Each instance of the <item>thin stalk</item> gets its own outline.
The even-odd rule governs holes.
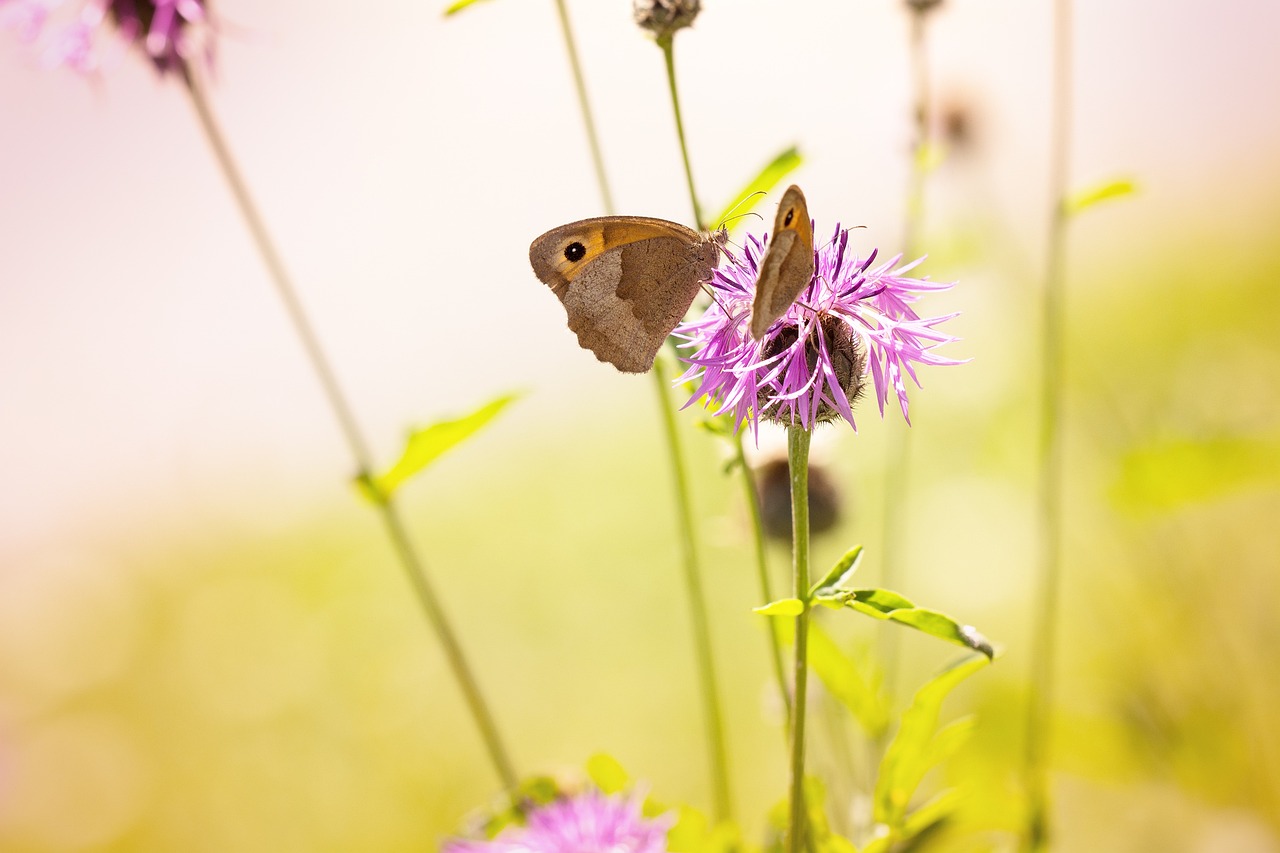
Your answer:
[[[358,477],[368,482],[373,474],[372,455],[334,371],[261,217],[197,80],[190,68],[183,66],[183,78],[203,130],[254,241],[356,461]],[[407,533],[393,499],[383,495],[375,505],[412,587],[430,623],[435,630],[483,740],[494,768],[505,787],[514,789],[518,780],[491,714],[440,601],[427,576],[424,565]]]
[[[677,514],[681,537],[685,581],[690,604],[701,691],[703,697],[706,729],[712,780],[715,815],[718,820],[728,820],[732,815],[722,708],[717,685],[705,594],[703,589],[687,479],[676,421],[670,402],[665,364],[661,357],[655,363],[653,371],[669,450],[676,493]]]
[[[915,256],[923,216],[925,179],[922,156],[928,133],[930,102],[930,81],[927,46],[925,38],[928,10],[909,3],[910,14],[909,48],[911,71],[913,132],[905,202],[903,233],[903,251],[909,259]],[[901,588],[905,574],[906,524],[909,489],[911,430],[905,423],[889,428],[884,489],[882,585],[890,589]],[[886,695],[892,699],[896,690],[900,667],[902,632],[885,625],[880,632],[879,640],[884,669]]]
[[[767,550],[759,496],[751,470],[746,461],[742,434],[738,433],[733,439],[737,465],[741,473],[745,499],[749,512],[752,526],[757,568],[761,588],[762,604],[773,601],[767,561]],[[769,628],[771,656],[785,715],[786,731],[790,730],[792,707],[783,660],[782,645],[778,620],[767,617],[766,622]]]
[[[1064,336],[1066,211],[1063,202],[1067,189],[1072,103],[1072,25],[1070,0],[1054,0],[1053,96],[1049,182],[1051,212],[1048,227],[1042,325],[1041,419],[1038,445],[1040,465],[1039,490],[1040,565],[1036,609],[1036,628],[1031,651],[1031,690],[1027,708],[1027,736],[1024,771],[1029,807],[1024,850],[1037,851],[1046,849],[1050,835],[1048,759],[1056,656],[1056,641],[1062,568],[1061,550],[1062,534]]]
[[[681,534],[685,578],[691,605],[696,657],[705,712],[715,812],[718,819],[729,819],[731,812],[723,716],[717,687],[705,597],[703,590],[686,473],[662,360],[659,356],[652,372],[664,426],[675,489],[677,521]],[[574,75],[580,109],[595,163],[597,178],[606,213],[613,214],[614,208],[590,104],[587,97],[583,72],[564,1],[556,0],[566,49]]]
[[[688,188],[693,210],[695,225],[699,231],[706,228],[694,183],[680,106],[674,66],[673,36],[657,38],[657,43],[663,52],[670,94],[676,127]]]
[[[611,216],[614,212],[614,203],[607,176],[592,110],[587,95],[584,76],[564,0],[555,0],[558,16],[573,74],[578,100],[605,212]]]
[[[794,671],[795,691],[790,760],[790,812],[788,842],[788,853],[798,853],[806,848],[806,807],[804,793],[805,738],[805,713],[807,701],[807,642],[809,623],[809,546],[808,461],[811,433],[802,427],[794,425],[788,428],[788,453],[790,477],[793,531],[794,596],[804,602],[804,609],[796,618]]]

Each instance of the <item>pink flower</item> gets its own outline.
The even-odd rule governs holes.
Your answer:
[[[45,62],[51,66],[66,65],[86,73],[98,71],[102,64],[103,49],[101,41],[103,31],[114,31],[126,46],[138,46],[161,73],[179,71],[186,60],[203,51],[206,61],[210,61],[212,42],[206,38],[208,21],[207,0],[36,0],[0,0],[0,27],[15,29],[23,42],[40,44]]]
[[[493,840],[485,841],[454,840],[445,843],[441,853],[667,853],[666,836],[673,822],[673,816],[642,817],[639,799],[607,796],[597,791],[555,801],[530,812],[524,825],[509,827]]]
[[[693,350],[685,359],[691,366],[679,380],[699,383],[689,403],[702,399],[718,413],[732,413],[736,428],[747,422],[754,428],[761,418],[810,429],[817,423],[843,418],[856,428],[851,407],[870,378],[882,417],[889,397],[895,397],[909,423],[905,376],[918,384],[916,365],[953,365],[961,362],[936,355],[932,348],[957,339],[934,329],[955,314],[922,319],[911,306],[921,294],[951,287],[904,275],[920,261],[896,267],[901,256],[874,267],[876,252],[863,259],[848,251],[848,230],[837,227],[832,240],[815,251],[815,273],[810,283],[780,319],[775,321],[760,340],[753,340],[748,330],[749,315],[767,237],[748,237],[742,259],[726,250],[727,262],[716,270],[710,283],[715,300],[700,318],[677,327],[674,334],[688,341],[681,347]]]

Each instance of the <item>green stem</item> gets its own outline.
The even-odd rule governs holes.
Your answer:
[[[922,162],[922,152],[927,140],[930,107],[928,57],[925,35],[927,11],[915,6],[910,6],[910,47],[913,100],[912,110],[913,134],[904,211],[903,250],[908,258],[915,257],[923,215],[925,178]],[[890,589],[902,589],[905,573],[905,552],[907,544],[906,519],[908,515],[911,430],[905,423],[892,425],[888,430],[884,489],[882,585]],[[896,691],[900,667],[902,632],[886,624],[880,632],[879,639],[884,670],[886,695],[892,699]]]
[[[692,508],[677,426],[670,400],[664,362],[660,355],[655,363],[653,373],[669,451],[676,494],[677,518],[680,529],[685,580],[690,603],[696,655],[704,706],[716,819],[729,820],[732,812],[722,711],[717,684],[707,610],[692,519]]]
[[[811,433],[807,430],[795,425],[788,428],[788,452],[790,476],[793,532],[794,593],[805,605],[795,624],[795,694],[792,729],[790,764],[790,830],[788,838],[788,852],[795,853],[804,850],[806,808],[804,792],[805,736],[805,719],[807,684],[807,639],[809,623],[809,546],[808,459]]]
[[[584,76],[564,0],[556,0],[558,16],[571,66],[581,113],[593,161],[598,185],[606,214],[613,215],[614,205],[612,195],[608,181],[595,123],[587,94]]]
[[[656,40],[663,52],[671,100],[688,189],[693,209],[695,225],[699,231],[706,228],[697,194],[695,189],[679,100],[674,64],[673,37],[667,36]]]
[[[762,604],[773,601],[767,562],[767,549],[759,498],[752,472],[746,461],[742,434],[738,433],[733,437],[737,466],[741,472],[745,500],[747,504],[752,524],[756,561],[761,590]],[[770,634],[771,656],[785,715],[786,731],[790,730],[792,708],[783,659],[780,628],[776,619],[766,618]]]
[[[235,162],[198,82],[190,67],[183,67],[182,74],[203,130],[254,241],[356,461],[359,477],[367,482],[373,473],[372,455],[322,346]],[[438,597],[428,579],[424,565],[406,531],[393,500],[388,497],[375,503],[389,537],[419,601],[435,630],[481,735],[498,776],[507,788],[514,788],[518,781],[491,714]]]
[[[1056,660],[1056,639],[1062,569],[1061,552],[1062,531],[1063,433],[1064,338],[1066,213],[1063,201],[1066,195],[1071,124],[1072,25],[1070,0],[1055,0],[1054,41],[1054,86],[1049,183],[1052,208],[1048,232],[1042,325],[1043,334],[1039,452],[1039,521],[1041,550],[1038,583],[1036,631],[1031,651],[1031,691],[1027,708],[1027,737],[1024,770],[1028,801],[1028,824],[1023,850],[1036,851],[1046,849],[1050,835],[1048,751]]]

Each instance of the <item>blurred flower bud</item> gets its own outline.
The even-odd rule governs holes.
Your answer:
[[[757,470],[757,485],[761,506],[762,522],[766,535],[780,541],[791,542],[792,528],[789,467],[786,459],[775,459],[761,465]],[[818,535],[834,527],[840,519],[842,500],[838,489],[824,466],[811,460],[808,478],[810,521],[811,534]]]
[[[906,5],[914,12],[920,14],[926,14],[942,4],[942,0],[906,0]]]
[[[700,0],[633,0],[634,19],[637,25],[653,34],[658,40],[669,39],[680,29],[690,26],[699,13],[701,6]]]

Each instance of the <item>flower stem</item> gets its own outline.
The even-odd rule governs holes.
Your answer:
[[[794,595],[804,603],[804,608],[795,620],[795,696],[791,730],[790,781],[790,809],[788,853],[798,853],[804,849],[806,808],[804,792],[805,738],[805,717],[807,685],[807,639],[809,623],[809,544],[808,461],[811,432],[794,424],[788,428],[788,451],[791,493],[793,532]]]
[[[674,66],[673,36],[657,38],[657,43],[663,52],[676,128],[690,197],[693,209],[695,225],[699,231],[706,228],[694,183],[680,106]]]
[[[744,497],[748,507],[753,531],[756,561],[761,590],[762,603],[768,603],[774,600],[768,571],[766,542],[758,493],[751,470],[746,461],[743,443],[743,435],[740,431],[733,437],[737,466],[741,473],[744,490]],[[766,618],[770,634],[771,656],[785,715],[786,731],[790,730],[792,709],[783,660],[780,630],[776,619]]]
[[[614,204],[607,176],[592,110],[589,102],[579,56],[564,0],[556,0],[557,12],[572,70],[578,100],[605,212],[611,216],[614,212]]]
[[[1024,775],[1028,799],[1028,824],[1022,849],[1036,852],[1047,848],[1050,832],[1048,751],[1056,658],[1056,637],[1061,579],[1063,450],[1062,433],[1063,424],[1065,263],[1066,213],[1063,201],[1066,196],[1071,125],[1072,25],[1070,0],[1054,0],[1054,83],[1049,186],[1052,209],[1049,223],[1043,303],[1041,403],[1039,446],[1039,519],[1041,552],[1038,585],[1036,630],[1031,651],[1032,672],[1027,714],[1027,734]]]
[[[927,45],[925,40],[927,9],[908,3],[910,19],[909,49],[911,69],[913,134],[905,200],[903,235],[903,251],[908,258],[915,257],[923,215],[925,178],[922,157],[927,138],[929,123],[930,95]],[[908,515],[911,430],[905,423],[889,427],[884,489],[882,585],[890,590],[903,587],[906,541],[906,519]],[[886,624],[881,628],[879,639],[885,678],[885,694],[891,699],[895,695],[900,666],[901,632]]]
[[[328,400],[357,464],[359,478],[368,481],[373,472],[372,455],[322,346],[235,162],[198,82],[190,67],[183,66],[182,76],[205,134],[248,228]],[[506,788],[514,788],[518,780],[491,714],[438,597],[430,583],[424,565],[407,533],[393,499],[384,495],[375,503],[391,541],[416,595],[439,639],[479,730],[497,774]]]
[[[705,711],[716,818],[729,819],[731,812],[723,718],[716,680],[705,597],[703,590],[686,475],[663,363],[660,356],[653,369],[659,407],[663,420],[676,493],[677,522],[680,526],[686,583],[691,606],[696,655]],[[591,108],[586,93],[585,80],[564,0],[555,0],[567,52],[574,75],[580,109],[594,160],[597,179],[606,213],[613,214],[614,208]]]
[[[669,397],[669,390],[663,358],[659,357],[654,366],[653,373],[667,440],[677,498],[677,515],[681,536],[685,581],[690,602],[696,653],[705,710],[706,725],[716,818],[721,821],[730,819],[732,810],[728,774],[722,710],[718,691],[706,604],[692,519],[692,509],[677,426]]]

